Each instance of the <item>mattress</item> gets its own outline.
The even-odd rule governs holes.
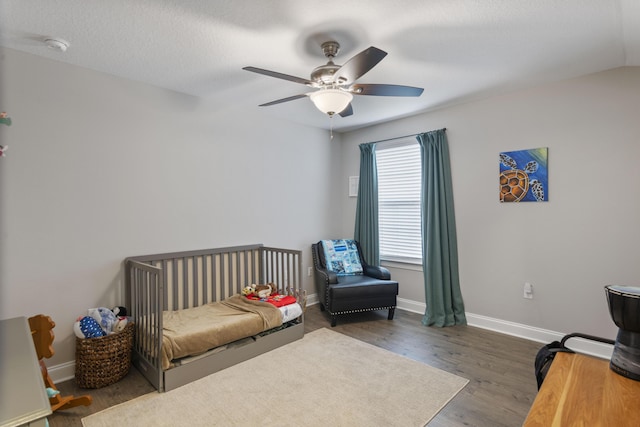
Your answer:
[[[282,323],[286,323],[297,318],[302,315],[303,311],[302,307],[297,302],[292,304],[286,305],[278,308],[281,313],[282,317]]]

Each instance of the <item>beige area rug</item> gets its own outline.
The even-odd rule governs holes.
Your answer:
[[[166,393],[154,392],[81,419],[84,427],[143,426],[305,426],[424,426],[467,384],[468,380],[324,328],[306,334],[302,339]]]

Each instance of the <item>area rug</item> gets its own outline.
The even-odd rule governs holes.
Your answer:
[[[382,425],[405,426],[424,426],[467,384],[468,380],[330,330],[324,328],[306,334],[304,338],[166,393],[153,392],[81,419],[84,427],[143,426],[306,426],[367,426]]]

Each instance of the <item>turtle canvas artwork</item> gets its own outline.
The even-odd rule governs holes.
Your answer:
[[[548,148],[540,148],[500,153],[499,160],[500,165],[499,182],[499,186],[500,202],[519,202],[532,201],[537,202],[548,201]]]

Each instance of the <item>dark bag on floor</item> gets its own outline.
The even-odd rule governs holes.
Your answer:
[[[539,390],[557,353],[562,352],[574,353],[575,352],[564,345],[568,339],[575,337],[584,338],[608,344],[614,344],[614,341],[604,338],[578,333],[573,333],[564,336],[560,342],[555,341],[546,345],[539,350],[536,356],[534,367],[538,388]]]
[[[566,347],[558,341],[553,341],[540,349],[537,354],[535,360],[535,373],[538,389],[540,388],[557,352],[568,352],[573,353],[573,351]]]

